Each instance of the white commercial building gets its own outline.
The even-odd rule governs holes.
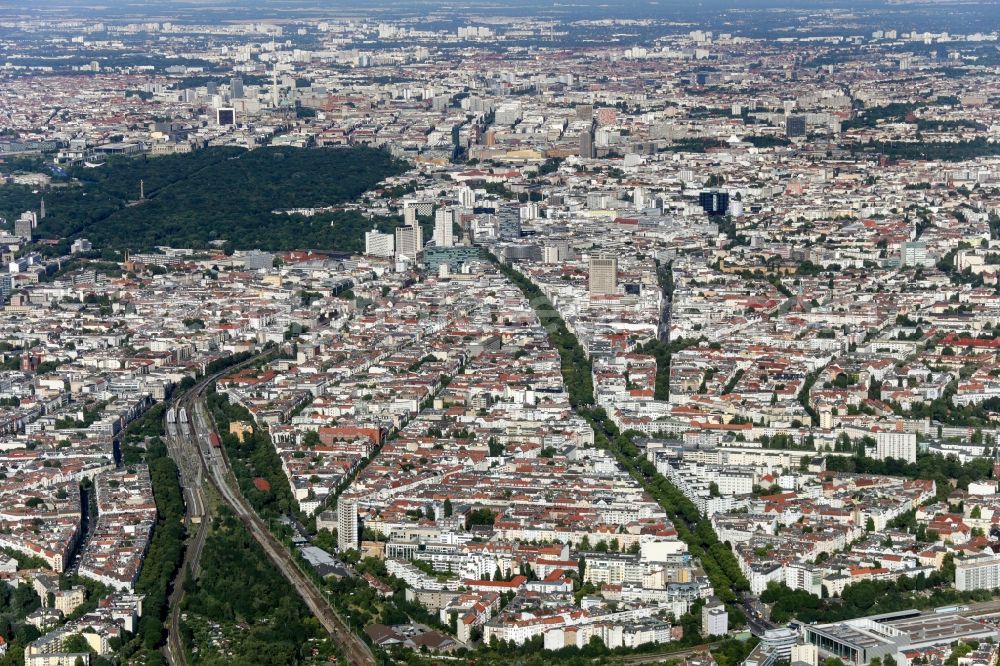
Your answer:
[[[955,586],[958,591],[989,590],[997,589],[1000,585],[1000,557],[985,553],[957,561],[955,567]]]
[[[418,253],[422,250],[423,244],[422,228],[418,225],[412,226],[400,226],[395,229],[395,252],[396,256],[404,256],[412,260],[416,259]]]
[[[461,206],[468,208],[472,208],[476,202],[476,192],[471,188],[466,186],[459,188],[457,195],[458,200]]]
[[[592,257],[589,262],[589,293],[593,296],[605,296],[615,294],[617,285],[617,259],[613,257]]]
[[[915,433],[899,432],[879,432],[876,436],[876,459],[883,460],[891,458],[912,463],[916,461],[917,446]]]
[[[435,224],[433,238],[434,242],[437,247],[450,247],[454,245],[454,236],[453,232],[454,214],[453,210],[449,208],[443,208],[436,211],[435,218]]]
[[[365,254],[370,256],[387,257],[393,257],[395,250],[395,240],[393,235],[380,232],[375,228],[370,231],[365,233]]]

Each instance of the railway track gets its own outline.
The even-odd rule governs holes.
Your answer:
[[[186,424],[175,423],[174,431],[179,455],[183,460],[195,455],[204,474],[200,478],[207,481],[240,519],[271,561],[293,587],[335,642],[347,663],[359,666],[374,666],[376,661],[368,645],[352,631],[345,621],[340,617],[313,580],[300,569],[298,564],[283,544],[271,533],[266,524],[242,495],[223,449],[211,445],[212,436],[219,437],[205,402],[205,396],[210,385],[221,375],[234,371],[241,366],[237,366],[202,380],[176,403],[177,413],[183,408],[188,419]],[[182,589],[175,605],[171,604],[171,623],[168,639],[168,653],[176,653],[169,657],[173,666],[180,666],[186,664],[176,619],[179,615],[179,605],[183,595]],[[206,537],[208,520],[204,519],[194,543],[195,548],[193,566],[197,566],[197,557]],[[241,365],[255,362],[256,357]]]
[[[658,664],[664,661],[669,660],[683,659],[691,656],[709,651],[713,648],[719,646],[718,642],[708,643],[690,648],[677,650],[667,650],[642,654],[638,654],[622,656],[617,658],[622,664]]]

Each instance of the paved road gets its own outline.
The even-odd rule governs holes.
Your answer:
[[[191,420],[191,429],[177,428],[177,439],[188,453],[195,452],[206,472],[205,478],[218,492],[221,498],[239,517],[272,562],[293,586],[315,616],[329,633],[349,664],[361,666],[374,666],[376,660],[368,647],[337,614],[316,584],[303,572],[283,544],[273,536],[264,522],[241,494],[223,450],[210,446],[210,435],[216,431],[203,397],[214,376],[199,383],[182,401]]]
[[[752,603],[755,599],[750,593],[743,593],[741,596],[741,605],[747,621],[748,628],[755,636],[763,636],[766,630],[773,629],[778,626],[756,615]]]

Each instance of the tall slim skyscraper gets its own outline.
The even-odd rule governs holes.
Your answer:
[[[235,77],[230,80],[230,87],[231,97],[235,99],[242,98],[244,97],[244,91],[243,82],[242,78]]]
[[[410,259],[415,260],[423,246],[422,229],[418,224],[411,226],[400,226],[395,229],[395,253],[397,257],[404,256]]]
[[[338,548],[340,552],[344,552],[348,550],[359,550],[359,528],[356,502],[352,500],[341,498],[338,503],[337,510],[338,540]]]
[[[580,156],[586,158],[594,158],[596,154],[594,146],[595,138],[593,123],[580,134]]]
[[[272,66],[272,78],[271,101],[272,108],[277,108],[279,105],[279,92],[277,78],[277,65],[278,61],[275,42],[272,36],[272,52],[274,60]]]
[[[645,190],[641,187],[635,187],[633,193],[633,202],[636,209],[639,210],[645,208],[647,202]]]
[[[604,296],[616,294],[617,280],[617,259],[614,257],[591,257],[589,263],[589,293],[593,296]]]
[[[416,207],[411,205],[405,206],[403,211],[404,215],[404,224],[408,226],[413,226],[417,225],[417,220],[416,216],[417,212]]]
[[[461,206],[469,208],[475,207],[476,199],[476,192],[471,188],[466,186],[459,189],[458,194],[458,200]]]
[[[510,205],[505,205],[500,208],[497,214],[498,222],[498,233],[500,238],[504,240],[509,240],[521,237],[522,231],[520,212],[518,208]]]
[[[699,203],[704,211],[710,216],[719,216],[724,215],[728,212],[730,196],[728,192],[715,189],[710,190],[699,192]]]
[[[435,224],[433,238],[436,246],[441,247],[450,247],[454,245],[453,222],[454,224],[454,211],[449,208],[441,208],[436,211],[435,218]]]

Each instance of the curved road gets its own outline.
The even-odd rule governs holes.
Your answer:
[[[329,633],[349,664],[360,666],[374,666],[376,662],[372,652],[364,641],[350,630],[349,626],[339,616],[313,580],[303,572],[285,546],[271,533],[266,524],[241,494],[223,450],[210,446],[210,435],[217,431],[205,404],[205,393],[218,374],[203,380],[178,402],[176,407],[184,407],[191,421],[190,428],[178,427],[177,441],[189,452],[196,452],[209,481],[223,500],[241,520],[272,562],[292,585],[314,615]],[[172,652],[181,645],[172,614],[168,651]],[[230,368],[225,372],[231,372],[236,368]]]

